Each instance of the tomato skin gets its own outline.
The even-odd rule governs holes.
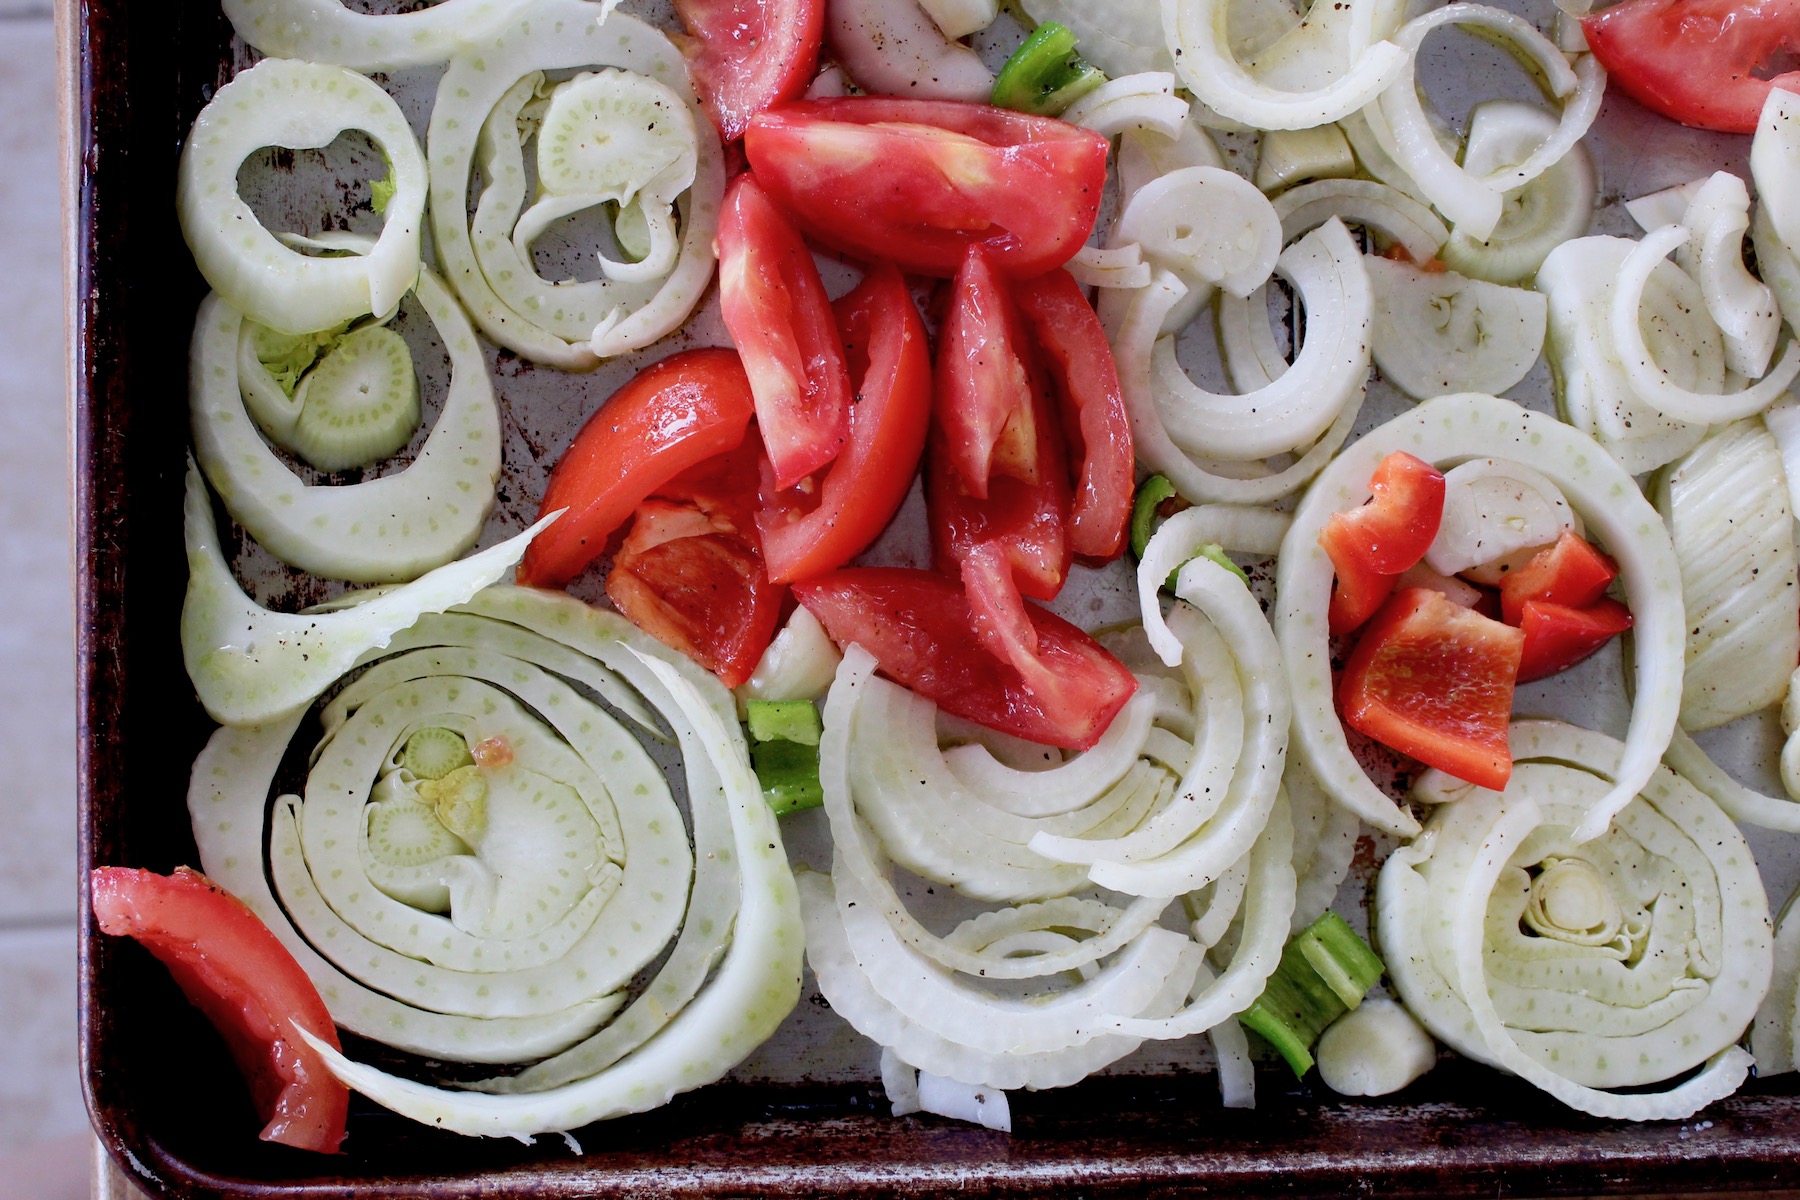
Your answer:
[[[849,443],[820,480],[813,497],[774,487],[772,469],[765,472],[757,522],[770,579],[777,584],[808,578],[844,564],[878,538],[906,497],[924,449],[931,415],[931,365],[925,327],[897,268],[883,263],[834,307],[857,399],[849,414]]]
[[[1772,87],[1800,91],[1800,71],[1759,79],[1752,73],[1784,52],[1800,50],[1800,3],[1795,0],[1627,0],[1580,19],[1587,43],[1611,80],[1646,107],[1689,126],[1729,132],[1752,133]]]
[[[900,568],[846,568],[794,586],[794,592],[841,647],[856,642],[874,655],[884,674],[938,704],[944,710],[1004,732],[1069,749],[1090,749],[1134,692],[1137,682],[1123,664],[1080,629],[1034,605],[1024,606],[1036,638],[1044,678],[1056,680],[1056,693],[1044,697],[1026,686],[1018,670],[987,652],[972,630],[973,615],[960,583],[932,572]]]
[[[1080,456],[1067,528],[1071,553],[1092,565],[1110,562],[1123,552],[1134,497],[1135,463],[1130,423],[1112,350],[1104,329],[1077,282],[1066,270],[1059,269],[1017,284],[1013,295],[1036,336],[1042,358],[1057,389],[1067,444]]]
[[[1619,572],[1613,560],[1571,531],[1564,531],[1556,543],[1541,551],[1523,566],[1508,574],[1501,583],[1502,618],[1509,624],[1519,625],[1525,603],[1529,601],[1551,602],[1569,608],[1585,608],[1600,600]]]
[[[1520,631],[1458,605],[1435,590],[1414,588],[1397,592],[1365,627],[1340,679],[1338,697],[1344,723],[1385,745],[1477,785],[1497,790],[1504,787],[1512,769],[1507,735],[1514,688],[1526,636]]]
[[[761,436],[779,487],[791,487],[834,460],[848,440],[851,387],[830,300],[810,251],[751,173],[741,174],[732,181],[725,194],[717,238],[722,315],[749,379]]]
[[[287,950],[247,906],[202,875],[183,866],[168,876],[134,868],[100,867],[90,873],[93,915],[102,933],[133,937],[167,966],[184,993],[223,1035],[265,1123],[261,1138],[307,1150],[337,1154],[345,1133],[349,1090],[331,1075],[320,1056],[291,1032],[290,1020],[335,1048],[340,1046],[335,1026],[312,981]]]
[[[703,106],[728,144],[743,135],[753,115],[777,103],[803,95],[815,71],[823,38],[825,0],[675,0],[675,13],[694,40],[682,43]]]
[[[760,450],[754,438],[746,438],[736,449],[700,464],[664,484],[637,508],[631,530],[615,554],[606,582],[606,594],[620,613],[651,636],[695,660],[731,688],[747,681],[777,630],[785,588],[768,580],[755,523]]]
[[[1337,575],[1328,615],[1329,630],[1336,636],[1346,633],[1364,623],[1393,591],[1393,578],[1417,564],[1432,544],[1441,523],[1445,492],[1444,476],[1430,464],[1408,453],[1396,451],[1382,460],[1370,479],[1371,501],[1357,508],[1331,515],[1318,540],[1332,561]]]
[[[1099,135],[1059,121],[976,104],[883,97],[850,97],[779,105],[753,118],[744,143],[749,161],[766,188],[810,238],[860,259],[890,259],[907,272],[951,278],[972,241],[986,245],[1006,273],[1019,278],[1037,276],[1067,261],[1083,246],[1093,227],[1105,182],[1107,141]]]
[[[1045,471],[1038,483],[1025,483],[1007,476],[993,477],[986,499],[970,497],[947,462],[948,440],[941,427],[934,427],[927,462],[925,487],[936,569],[948,575],[960,575],[963,563],[980,548],[992,547],[1010,564],[1018,590],[1024,595],[1047,600],[1059,594],[1073,560],[1065,530],[1070,490],[1058,471]],[[1060,463],[1060,437],[1040,396],[1036,418],[1040,462]]]
[[[1519,626],[1524,636],[1523,652],[1518,674],[1519,682],[1528,682],[1561,672],[1590,656],[1608,641],[1632,627],[1632,618],[1625,606],[1617,601],[1603,598],[1583,608],[1533,599],[1522,603]]]
[[[949,308],[940,332],[934,379],[934,413],[944,435],[945,464],[966,494],[977,499],[988,499],[991,474],[995,471],[1030,485],[1039,482],[1033,375],[1025,360],[1031,347],[1010,289],[983,245],[970,245],[953,283]]]
[[[552,470],[539,515],[565,508],[569,511],[531,542],[517,570],[517,581],[525,586],[562,587],[589,564],[644,498],[683,470],[740,444],[755,410],[749,381],[737,352],[727,349],[702,349],[678,353],[647,367],[612,395],[583,427]]]

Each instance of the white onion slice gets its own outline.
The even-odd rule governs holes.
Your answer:
[[[1800,343],[1790,343],[1779,362],[1757,383],[1736,392],[1719,395],[1699,393],[1680,386],[1656,360],[1646,342],[1639,322],[1644,292],[1653,271],[1669,253],[1689,243],[1689,231],[1683,226],[1667,226],[1648,235],[1626,256],[1613,290],[1609,328],[1625,374],[1633,389],[1646,402],[1673,419],[1702,424],[1721,424],[1758,413],[1777,400],[1800,373]]]
[[[1226,550],[1267,557],[1277,552],[1290,523],[1289,514],[1268,509],[1223,505],[1199,505],[1171,516],[1159,528],[1146,547],[1138,567],[1137,576],[1141,621],[1149,646],[1166,666],[1174,667],[1182,662],[1183,644],[1165,623],[1158,591],[1173,572],[1201,553],[1206,545],[1217,545]]]
[[[1323,81],[1306,90],[1289,90],[1262,83],[1232,56],[1226,24],[1229,7],[1223,0],[1161,0],[1166,44],[1179,49],[1174,62],[1184,82],[1202,103],[1225,118],[1263,129],[1302,129],[1333,122],[1366,106],[1397,80],[1407,76],[1408,52],[1391,41],[1379,41],[1355,53],[1356,47],[1322,47],[1312,62],[1312,78]],[[1372,22],[1375,0],[1348,0],[1355,20]]]
[[[1708,312],[1724,336],[1727,369],[1747,378],[1761,377],[1768,369],[1783,320],[1771,287],[1749,274],[1743,259],[1744,237],[1749,228],[1749,195],[1742,178],[1721,170],[1702,183],[1686,212],[1676,219],[1690,230],[1690,239],[1678,259],[1700,285]]]
[[[1151,374],[1154,346],[1164,319],[1185,293],[1184,285],[1172,274],[1158,271],[1150,286],[1135,293],[1120,310],[1102,303],[1100,316],[1107,326],[1133,431],[1134,446],[1139,458],[1152,469],[1169,477],[1183,496],[1191,501],[1251,505],[1270,503],[1303,488],[1349,438],[1366,390],[1358,386],[1321,438],[1284,466],[1266,467],[1222,464],[1196,458],[1179,448],[1162,425]]]
[[[1367,114],[1376,137],[1458,231],[1478,241],[1487,240],[1500,220],[1504,193],[1532,180],[1556,162],[1584,135],[1597,115],[1606,76],[1588,57],[1572,69],[1561,51],[1520,16],[1481,4],[1454,3],[1419,16],[1402,27],[1392,42],[1408,51],[1401,76],[1382,92],[1379,106]],[[1426,116],[1413,74],[1413,58],[1430,32],[1449,24],[1473,26],[1503,38],[1539,73],[1547,97],[1566,100],[1556,132],[1520,163],[1479,178],[1467,172],[1444,150]]]
[[[1306,311],[1306,333],[1293,366],[1265,387],[1241,396],[1208,392],[1192,382],[1176,359],[1173,338],[1159,339],[1152,357],[1152,379],[1163,429],[1174,443],[1191,454],[1217,460],[1259,460],[1315,442],[1365,385],[1369,362],[1373,302],[1363,258],[1343,225],[1334,218],[1281,253],[1277,271],[1298,289]]]
[[[1457,465],[1445,474],[1445,503],[1439,531],[1423,559],[1432,570],[1449,577],[1494,564],[1496,570],[1475,580],[1496,587],[1514,556],[1553,544],[1565,532],[1583,533],[1579,519],[1555,483],[1527,465],[1511,459],[1477,458]]]
[[[994,75],[975,52],[943,32],[918,0],[835,0],[826,8],[827,41],[853,79],[867,91],[925,99],[986,102],[993,91]]]
[[[1200,166],[1173,171],[1146,182],[1129,196],[1111,235],[1115,242],[1138,243],[1147,260],[1186,279],[1219,286],[1234,295],[1245,296],[1269,278],[1282,251],[1282,229],[1270,203],[1255,186],[1229,170]]]
[[[1188,123],[1189,103],[1175,95],[1175,77],[1166,71],[1139,73],[1109,80],[1077,100],[1062,113],[1061,120],[1095,131],[1110,139],[1131,131],[1154,133],[1168,139],[1179,139]]]
[[[1436,257],[1450,234],[1441,220],[1426,206],[1387,184],[1361,179],[1322,180],[1289,189],[1274,199],[1274,206],[1281,223],[1284,241],[1291,241],[1334,216],[1351,225],[1362,225],[1400,244],[1414,262],[1425,263]]]

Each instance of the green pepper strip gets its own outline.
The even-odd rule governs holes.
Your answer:
[[[1315,1064],[1310,1050],[1326,1027],[1359,1004],[1383,972],[1383,963],[1338,914],[1329,911],[1287,942],[1279,965],[1259,998],[1238,1019],[1269,1042],[1300,1078]]]
[[[808,701],[751,701],[746,706],[747,724],[751,740],[751,759],[767,803],[778,816],[803,809],[822,806],[823,798],[819,772],[819,746],[823,728],[816,705]]]
[[[1047,22],[1034,31],[1004,65],[997,76],[991,98],[993,105],[1043,116],[1057,116],[1077,100],[1106,82],[1106,75],[1075,54],[1076,37],[1067,27],[1055,22]]]

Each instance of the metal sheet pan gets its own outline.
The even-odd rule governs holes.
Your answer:
[[[1758,1085],[1685,1124],[1630,1126],[1572,1116],[1515,1080],[1448,1062],[1397,1104],[1349,1101],[1292,1082],[1279,1067],[1260,1073],[1257,1111],[1222,1111],[1199,1058],[1180,1051],[1142,1054],[1121,1072],[1060,1091],[1016,1096],[1011,1137],[931,1118],[890,1119],[874,1076],[875,1051],[821,1005],[804,1001],[789,1026],[731,1079],[648,1115],[583,1130],[579,1157],[555,1137],[528,1146],[439,1135],[355,1100],[350,1154],[331,1160],[261,1144],[225,1051],[147,955],[89,933],[82,945],[83,1065],[90,1106],[104,1141],[122,1167],[150,1192],[181,1196],[562,1197],[630,1196],[971,1195],[1532,1195],[1800,1188],[1800,1086],[1792,1075]],[[210,730],[182,675],[177,638],[182,553],[178,520],[186,425],[186,347],[202,286],[177,233],[173,205],[176,152],[197,110],[247,57],[212,0],[89,0],[62,13],[72,82],[75,378],[83,866],[122,863],[165,870],[194,858],[184,805],[187,768]],[[637,364],[629,359],[588,377],[566,376],[490,352],[506,402],[507,470],[487,541],[523,526],[541,493],[544,471],[586,412]],[[1726,165],[1742,171],[1747,142],[1686,131],[1611,99],[1594,139],[1605,193],[1597,231],[1630,232],[1619,201]],[[1451,113],[1498,86],[1499,56],[1454,40],[1433,51],[1426,77]],[[1614,672],[1600,666],[1559,689],[1534,692],[1522,704],[1618,730],[1626,710]],[[317,599],[317,586],[240,547],[239,569],[267,603]],[[1092,577],[1062,603],[1088,625],[1130,614],[1130,596],[1119,577]],[[1725,734],[1713,748],[1741,771],[1770,759],[1770,729],[1754,722]],[[1786,895],[1800,869],[1792,848],[1762,837],[1774,896]],[[921,553],[916,515],[885,547],[898,560]],[[1405,403],[1378,384],[1368,413],[1371,422]],[[1549,383],[1541,367],[1518,393],[1546,407]],[[704,319],[683,337],[716,342],[719,329]],[[1364,872],[1347,884],[1340,907],[1356,908]],[[428,81],[399,79],[402,94],[429,94]]]

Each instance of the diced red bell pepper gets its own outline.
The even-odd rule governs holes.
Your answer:
[[[1561,672],[1591,655],[1612,638],[1630,628],[1633,622],[1631,614],[1623,604],[1608,598],[1603,598],[1588,606],[1579,608],[1547,601],[1528,600],[1523,603],[1520,624],[1525,643],[1518,673],[1518,682],[1528,682]]]
[[[1406,452],[1393,452],[1380,462],[1370,480],[1372,499],[1359,508],[1333,514],[1320,534],[1320,543],[1332,561],[1337,575],[1328,618],[1332,634],[1347,633],[1367,620],[1393,590],[1393,577],[1418,563],[1435,539],[1442,519],[1445,491],[1444,475],[1428,463]]]
[[[1437,591],[1412,587],[1394,594],[1364,629],[1339,683],[1339,703],[1345,723],[1381,743],[1464,780],[1493,789],[1504,788],[1511,771],[1508,731],[1513,694],[1526,634],[1456,604]]]
[[[1524,605],[1529,601],[1541,601],[1578,609],[1585,608],[1599,600],[1619,573],[1612,559],[1572,532],[1566,530],[1556,543],[1539,552],[1525,565],[1507,575],[1501,583],[1502,613],[1507,624],[1519,625]]]

